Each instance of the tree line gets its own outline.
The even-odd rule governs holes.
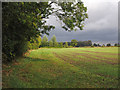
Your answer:
[[[91,46],[92,45],[92,41],[91,40],[85,41],[78,41],[75,39],[71,40],[71,42],[57,42],[56,37],[54,34],[53,36],[48,42],[48,39],[46,35],[45,34],[42,40],[41,39],[41,43],[40,47],[56,47],[60,48],[65,47],[65,48],[72,47],[76,47],[87,46]]]
[[[110,43],[105,44],[107,45],[103,44],[102,45],[94,43],[91,47],[103,47],[107,46],[105,47],[116,46],[120,46],[120,44],[118,43],[116,43],[113,45]]]
[[[85,41],[77,41],[76,39],[72,39],[71,42],[57,42],[56,37],[54,34],[53,36],[48,42],[48,39],[46,35],[45,34],[42,40],[41,39],[41,43],[40,47],[56,47],[60,48],[65,47],[65,48],[72,47],[84,47],[88,46],[95,47],[103,47],[107,46],[108,47],[113,46],[109,43],[105,45],[105,44],[102,45],[94,43],[92,45],[92,41],[91,40]],[[115,43],[114,46],[120,46],[120,44],[119,43]]]

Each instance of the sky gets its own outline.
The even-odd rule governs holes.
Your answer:
[[[69,42],[73,39],[75,39],[79,41],[83,41],[90,40],[94,43],[104,44],[111,43],[111,44],[119,42],[118,41],[118,1],[120,0],[81,0],[83,1],[85,6],[87,7],[88,11],[87,10],[88,16],[89,18],[84,22],[85,24],[84,30],[81,31],[81,30],[76,31],[68,32],[61,28],[61,25],[59,20],[57,20],[55,16],[51,15],[48,21],[47,19],[47,24],[50,25],[55,25],[55,30],[50,31],[49,36],[47,36],[49,40],[54,35],[55,35],[58,42],[63,42],[67,41]]]

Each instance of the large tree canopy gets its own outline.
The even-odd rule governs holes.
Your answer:
[[[26,41],[28,41],[32,39],[30,38],[37,37],[41,34],[49,34],[49,32],[50,30],[55,28],[54,26],[50,25],[46,25],[46,20],[44,19],[48,19],[50,15],[54,14],[53,13],[62,21],[63,25],[62,27],[66,30],[69,31],[75,30],[79,28],[81,31],[83,28],[83,21],[88,17],[86,11],[87,13],[87,8],[83,6],[85,5],[81,1],[77,3],[71,2],[58,2],[60,3],[54,2],[3,2],[2,5],[2,38],[3,42],[2,43],[3,53],[10,57],[9,59],[11,59],[18,54],[21,55],[27,50],[21,51],[26,44]],[[52,5],[53,3],[57,5],[58,5],[59,8],[57,9],[53,8]]]

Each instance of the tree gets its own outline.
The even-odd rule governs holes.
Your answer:
[[[40,47],[41,43],[41,37],[40,36],[36,38],[33,38],[29,41],[28,41],[27,45],[28,49],[38,49]]]
[[[109,43],[105,46],[109,46],[108,47],[112,45]]]
[[[32,37],[37,37],[41,34],[39,33],[45,33],[41,31],[39,31],[38,27],[42,29],[43,27],[44,31],[49,30],[55,27],[50,26],[49,25],[47,29],[45,26],[45,23],[43,19],[43,16],[48,17],[45,15],[50,15],[50,13],[48,12],[44,12],[42,11],[50,10],[50,6],[48,6],[46,5],[48,5],[45,1],[45,3],[40,2],[40,3],[22,2],[6,2],[2,3],[2,35],[3,36],[2,39],[2,52],[8,57],[8,61],[14,60],[15,56],[22,56],[24,52],[28,51],[27,50],[26,47],[28,43],[27,41],[30,41]],[[48,7],[47,9],[46,6]],[[41,6],[42,5],[44,6]],[[39,14],[40,13],[42,14]]]
[[[99,47],[101,47],[101,45],[99,44],[96,45]]]
[[[49,47],[53,47],[53,41],[51,39],[49,42]]]
[[[90,40],[86,41],[79,41],[77,42],[77,46],[75,47],[79,47],[88,46],[92,46],[92,41]]]
[[[92,41],[90,40],[88,40],[88,45],[86,46],[91,46],[92,45]]]
[[[77,43],[78,41],[74,39],[72,40],[71,41],[71,46],[75,47],[76,45],[77,47]]]
[[[86,12],[87,11],[87,7],[84,7],[84,5],[82,1],[78,2],[76,4],[73,2],[68,2],[70,3],[65,2],[59,3],[57,4],[61,7],[60,11],[62,12],[58,12],[56,13],[60,20],[62,20],[65,25],[61,26],[67,31],[75,30],[76,32],[77,28],[77,27],[81,30],[83,30],[84,24],[82,23],[81,22],[85,20],[87,17],[88,19],[88,16]]]
[[[54,43],[53,44],[54,47],[58,47],[58,42],[56,42]]]
[[[115,42],[114,46],[118,46],[117,42],[116,44]]]
[[[63,43],[61,42],[59,43],[59,47],[63,48],[61,47],[63,47]]]
[[[95,42],[93,45],[93,46],[97,47],[98,46]]]
[[[57,47],[58,45],[56,38],[56,36],[54,34],[52,38],[51,39],[51,40],[53,43],[53,47]]]
[[[32,37],[37,37],[42,34],[49,34],[49,31],[55,28],[55,26],[51,25],[46,25],[46,19],[48,19],[50,15],[54,13],[63,23],[62,28],[63,28],[67,31],[77,30],[78,27],[81,31],[83,28],[83,20],[84,22],[86,18],[88,18],[87,12],[87,8],[84,5],[82,1],[81,1],[77,3],[71,2],[32,2],[3,2],[2,5],[2,52],[7,56],[9,61],[13,60],[15,57],[16,56],[22,56],[24,52],[28,51],[25,49],[27,45],[28,41],[30,41]],[[52,4],[54,3],[60,7],[62,8],[55,9],[57,8],[52,8]]]
[[[43,47],[48,46],[48,39],[46,35],[45,34],[41,42],[41,46]]]
[[[105,44],[103,44],[102,47],[105,47]]]
[[[36,38],[37,46],[40,47],[41,43],[41,37],[39,36]]]
[[[67,48],[68,48],[68,44],[69,43],[65,42],[64,47]]]

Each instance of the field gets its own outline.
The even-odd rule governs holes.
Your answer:
[[[118,87],[118,48],[116,47],[108,47],[102,48],[104,47],[95,48],[91,48],[87,47],[85,48],[43,48],[35,50],[31,50],[28,54],[27,52],[24,58],[20,58],[16,60],[18,62],[11,63],[8,65],[3,65],[3,88],[114,88]]]

